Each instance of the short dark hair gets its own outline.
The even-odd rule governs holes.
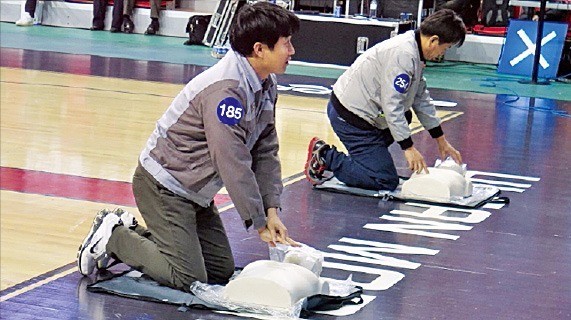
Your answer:
[[[241,7],[233,20],[230,30],[230,44],[233,50],[245,56],[249,56],[253,51],[253,46],[257,41],[267,45],[272,50],[280,37],[287,37],[293,34],[299,30],[299,18],[291,12],[281,7],[271,3],[264,1],[252,5],[246,4]]]
[[[435,35],[439,37],[441,43],[447,43],[458,44],[458,47],[462,45],[465,39],[466,33],[466,27],[461,17],[452,10],[448,9],[442,9],[430,15],[420,24],[420,33],[426,36],[431,36]]]

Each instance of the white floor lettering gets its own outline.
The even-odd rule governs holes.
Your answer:
[[[523,176],[507,174],[497,173],[479,171],[469,170],[465,173],[467,178],[471,178],[477,175],[488,176],[516,180],[520,180],[536,182],[540,180],[540,178],[536,177]]]
[[[388,215],[384,215],[379,218],[384,220],[405,222],[408,224],[380,224],[374,223],[366,224],[363,228],[375,230],[391,232],[417,235],[436,238],[453,240],[457,240],[459,236],[442,233],[431,232],[427,231],[419,231],[422,230],[440,230],[463,231],[467,231],[472,229],[472,227],[459,224],[438,222],[425,220],[414,219],[410,218],[396,217]]]
[[[341,242],[354,244],[361,245],[365,245],[376,248],[369,248],[366,250],[373,252],[385,252],[389,253],[410,254],[430,255],[434,255],[439,252],[439,250],[427,249],[427,248],[402,245],[397,244],[378,242],[376,241],[364,240],[344,237],[338,240]]]
[[[368,290],[377,291],[386,290],[403,279],[405,275],[399,272],[388,270],[366,267],[346,264],[338,263],[334,263],[326,261],[322,264],[324,268],[338,269],[347,271],[364,273],[369,274],[377,275],[379,276],[369,283],[353,282],[356,285],[363,287],[364,290]],[[328,280],[328,278],[322,278]]]
[[[479,223],[491,216],[491,213],[483,210],[473,209],[451,208],[452,207],[439,206],[417,203],[407,202],[406,205],[422,208],[427,208],[427,210],[420,212],[414,212],[402,210],[393,210],[389,213],[393,214],[408,215],[423,218],[432,218],[446,221],[450,221],[474,224]],[[448,212],[463,213],[465,217],[454,217],[444,216]]]
[[[343,270],[353,273],[361,273],[379,276],[369,283],[353,282],[366,290],[379,291],[388,289],[403,279],[405,275],[400,272],[372,267],[333,262],[328,260],[333,259],[372,265],[380,265],[397,268],[410,269],[416,269],[422,264],[411,261],[387,256],[378,253],[388,253],[422,255],[436,255],[439,250],[388,243],[347,237],[343,237],[338,241],[349,245],[330,244],[328,248],[339,252],[323,252],[326,260],[323,264],[324,268]],[[467,209],[409,202],[405,205],[427,209],[419,212],[397,209],[390,211],[390,214],[383,214],[379,219],[400,223],[368,223],[362,228],[374,230],[415,235],[427,237],[451,240],[457,240],[460,236],[446,233],[432,232],[436,230],[459,231],[469,231],[474,227],[461,224],[478,224],[490,217],[491,213],[485,210],[477,209]],[[495,185],[503,191],[522,192],[531,187],[531,184],[505,181],[481,179],[473,179],[479,183]],[[470,178],[479,175],[510,180],[521,180],[535,182],[540,180],[539,178],[524,176],[476,171],[468,171],[466,176]],[[498,209],[502,206],[486,206],[485,209]],[[323,278],[332,281],[347,281],[333,279]]]
[[[406,260],[389,257],[379,254],[369,252],[366,247],[359,247],[336,245],[329,245],[328,248],[337,251],[349,253],[354,255],[349,255],[325,252],[323,253],[324,257],[335,258],[333,259],[361,262],[377,265],[381,265],[400,268],[415,269],[419,267],[421,263],[416,263]],[[362,257],[355,257],[355,255],[360,256]]]
[[[531,184],[521,183],[517,183],[505,181],[491,180],[487,179],[471,178],[470,180],[474,183],[488,184],[492,185],[505,186],[509,186],[517,188],[522,188],[526,189],[531,187]]]

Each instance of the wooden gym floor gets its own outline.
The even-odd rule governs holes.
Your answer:
[[[475,178],[501,187],[512,203],[503,207],[486,206],[477,211],[459,212],[434,206],[427,207],[313,190],[301,175],[308,142],[314,135],[339,145],[325,118],[326,95],[301,93],[291,83],[329,88],[334,79],[316,76],[285,75],[279,78],[285,87],[279,99],[278,118],[285,189],[282,217],[294,238],[326,253],[325,278],[345,279],[350,276],[363,285],[369,301],[359,312],[350,316],[314,316],[323,319],[571,319],[571,117],[571,91],[563,91],[566,101],[519,96],[436,89],[431,90],[434,99],[459,102],[456,108],[439,110],[448,139],[462,151],[469,170],[477,171]],[[158,118],[186,81],[205,67],[100,56],[97,52],[79,55],[3,47],[0,51],[1,161],[1,288],[0,313],[2,319],[225,319],[234,317],[201,310],[178,311],[176,306],[88,292],[85,288],[93,279],[80,276],[75,269],[76,250],[89,228],[96,212],[104,208],[122,207],[138,215],[129,186],[139,153]],[[251,233],[245,233],[228,196],[222,192],[216,198],[230,237],[238,267],[267,256],[267,248]],[[415,130],[414,141],[430,163],[437,159],[436,146],[425,131]],[[406,166],[402,154],[394,148],[398,167]],[[475,222],[461,219],[476,215],[483,218]],[[395,245],[409,248],[395,251],[385,247]],[[427,215],[441,211],[443,216]]]

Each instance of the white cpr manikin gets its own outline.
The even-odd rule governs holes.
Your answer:
[[[282,308],[290,308],[299,300],[322,292],[323,287],[325,283],[320,281],[316,274],[303,267],[295,264],[266,260],[259,260],[247,265],[235,279],[231,281],[226,285],[224,294],[227,299],[231,301],[240,303],[264,305],[264,306]]]
[[[402,186],[402,195],[429,200],[441,201],[468,197],[472,195],[473,190],[473,186],[471,181],[465,177],[465,168],[452,161],[444,161],[437,167],[428,168],[429,173],[413,173],[409,180],[405,181]]]

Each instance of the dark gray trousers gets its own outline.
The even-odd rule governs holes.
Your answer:
[[[139,164],[133,178],[133,189],[137,205],[146,224],[147,230],[140,226],[133,230],[123,226],[116,227],[107,245],[107,251],[112,253],[120,260],[130,266],[148,275],[159,283],[188,292],[191,283],[195,281],[214,284],[226,283],[234,271],[234,262],[228,239],[218,212],[213,202],[207,209],[169,191],[160,184],[144,169]]]
[[[26,0],[24,10],[29,13],[33,18],[34,16],[37,4],[37,0]]]
[[[93,0],[93,18],[92,27],[104,27],[104,23],[107,7],[109,0]],[[111,26],[117,29],[117,30],[121,30],[122,25],[123,13],[123,0],[114,0],[112,15],[112,22]]]
[[[150,0],[150,10],[151,8],[150,17],[153,18],[159,18],[159,14],[161,10],[161,0]],[[125,0],[124,2],[124,6],[123,13],[130,16],[132,15],[136,0]]]

